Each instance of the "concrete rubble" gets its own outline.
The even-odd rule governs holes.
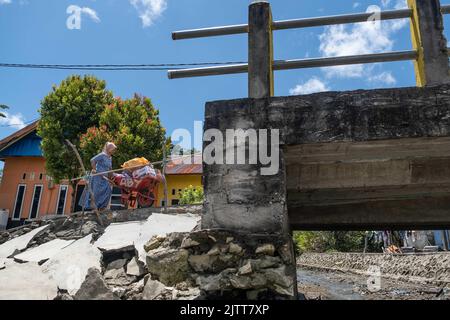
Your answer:
[[[0,299],[58,299],[62,300],[83,299],[142,299],[145,285],[150,278],[145,261],[146,252],[144,246],[152,237],[165,238],[168,232],[189,232],[199,224],[201,207],[193,206],[191,207],[170,208],[169,214],[160,214],[160,210],[153,209],[113,212],[111,221],[103,218],[104,227],[100,226],[94,214],[75,214],[69,217],[54,216],[20,227],[8,230],[0,233]],[[174,288],[164,287],[164,293],[161,297],[172,298]]]
[[[296,286],[291,275],[296,268],[288,263],[292,260],[285,243],[276,237],[234,233],[223,230],[198,230],[201,208],[192,211],[188,208],[169,215],[148,210],[116,212],[103,228],[96,221],[94,214],[74,215],[63,219],[59,217],[8,231],[6,236],[0,232],[0,239],[11,239],[0,244],[0,283],[0,299],[16,299],[101,300],[184,300],[226,298],[244,299],[275,298],[291,299]],[[26,227],[28,232],[22,233]]]
[[[42,271],[57,283],[59,288],[66,291],[71,294],[75,294],[80,287],[87,274],[89,268],[101,268],[101,252],[96,247],[91,244],[92,238],[92,234],[85,237],[74,242],[60,251],[48,261],[42,265]]]
[[[0,271],[0,300],[49,300],[55,298],[58,292],[58,288],[57,283],[48,276],[37,263],[30,263],[22,264],[14,263],[6,266],[6,268]]]
[[[43,226],[36,229],[31,230],[27,233],[14,238],[0,245],[0,258],[8,258],[22,251],[27,248],[30,242],[38,235],[50,227],[48,226]]]
[[[20,263],[31,262],[35,262],[39,264],[43,263],[57,254],[61,250],[73,243],[76,240],[67,240],[55,239],[51,241],[17,255],[13,257],[15,261]]]

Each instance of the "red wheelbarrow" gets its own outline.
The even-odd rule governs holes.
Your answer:
[[[121,202],[125,208],[136,208],[136,203],[138,208],[147,208],[152,206],[156,200],[157,188],[159,184],[164,181],[164,177],[159,170],[155,170],[150,166],[146,166],[140,169],[132,171],[125,171],[121,174],[114,174],[111,179],[108,179],[113,186],[121,189]]]

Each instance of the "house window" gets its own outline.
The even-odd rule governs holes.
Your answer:
[[[179,204],[179,200],[175,199],[173,199],[171,203],[172,203],[172,206],[175,206]]]
[[[43,175],[44,174],[40,173],[39,178],[39,180],[42,180],[43,179]]]
[[[22,180],[25,180],[26,178],[26,173],[23,173]]]
[[[66,185],[61,185],[59,191],[56,209],[56,214],[59,215],[63,215],[64,213],[66,202],[68,190],[68,186]]]
[[[76,189],[75,205],[74,212],[80,212],[84,209],[83,208],[79,203],[84,191],[85,187],[85,185],[78,185]]]
[[[26,185],[20,184],[18,186],[15,203],[14,211],[13,216],[13,220],[20,220],[22,211],[23,203],[24,198],[26,190]]]
[[[176,195],[176,189],[172,189],[172,195]]]
[[[35,185],[32,199],[32,203],[31,205],[29,219],[33,219],[37,218],[39,211],[43,186],[41,185]]]

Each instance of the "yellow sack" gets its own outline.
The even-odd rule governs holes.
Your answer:
[[[150,164],[150,163],[147,159],[142,157],[143,158],[137,158],[130,160],[126,162],[122,165],[122,168],[127,169],[140,166],[144,166]]]

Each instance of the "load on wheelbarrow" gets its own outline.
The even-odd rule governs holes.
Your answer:
[[[153,168],[152,164],[144,158],[130,160],[123,165],[124,171],[120,174],[114,174],[110,180],[113,186],[118,187],[121,191],[121,203],[126,208],[147,208],[152,206],[156,199],[158,184],[164,181],[164,177],[159,170]]]

